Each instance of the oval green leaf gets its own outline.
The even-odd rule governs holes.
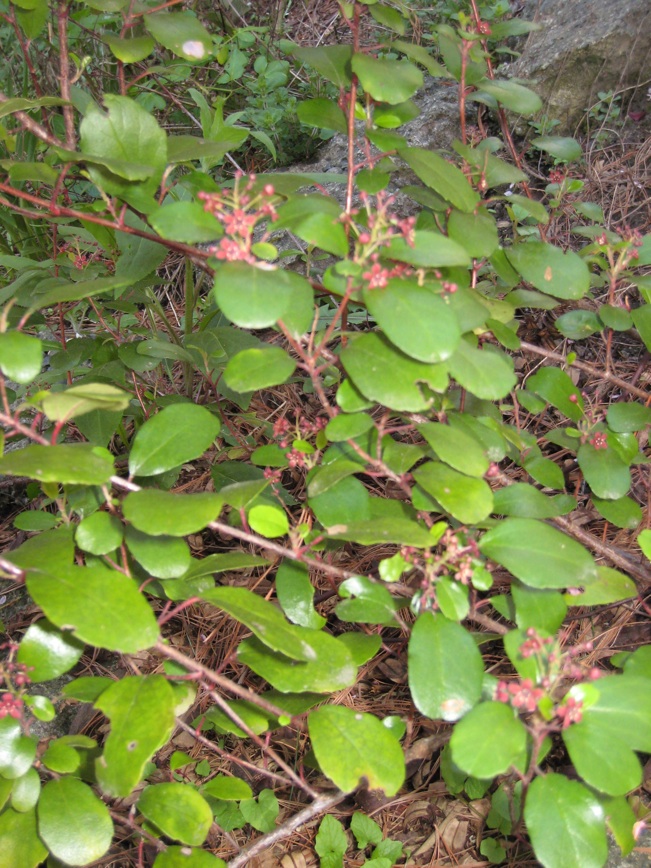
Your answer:
[[[168,837],[191,846],[198,846],[204,843],[213,820],[212,810],[206,800],[190,785],[177,782],[159,784],[145,788],[138,801],[138,807],[142,814]]]
[[[219,515],[223,501],[218,494],[207,492],[192,494],[177,494],[157,489],[145,489],[128,495],[123,502],[124,517],[140,532],[153,536],[165,536],[181,537],[198,532],[204,528]]]
[[[136,434],[129,458],[129,469],[130,475],[148,476],[162,473],[201,456],[210,446],[219,433],[220,425],[219,419],[203,407],[188,403],[181,403],[168,406],[146,421]]]
[[[527,739],[527,731],[519,718],[509,706],[498,702],[484,702],[472,709],[454,728],[450,743],[454,763],[468,774],[480,779],[488,779],[507,772],[514,765],[526,755]]]
[[[296,364],[285,350],[279,347],[262,347],[246,349],[238,353],[230,359],[224,370],[223,377],[227,386],[234,391],[240,393],[250,392],[260,389],[267,388],[285,383],[294,372]]]
[[[106,853],[112,842],[114,828],[108,809],[104,803],[96,796],[88,785],[72,777],[64,777],[57,780],[49,781],[43,788],[38,805],[38,820],[39,834],[53,856],[70,866],[83,866],[100,858]]]

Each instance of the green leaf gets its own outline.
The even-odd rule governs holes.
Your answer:
[[[535,778],[528,791],[524,812],[525,820],[536,856],[545,868],[566,868],[571,865],[581,868],[602,868],[606,861],[608,853],[603,808],[593,794],[582,784],[555,773],[550,773],[545,776]]]
[[[288,229],[308,244],[313,245],[340,257],[345,257],[348,252],[348,243],[343,225],[340,221],[341,207],[335,199],[319,194],[298,194],[290,199],[278,209],[278,219],[274,224],[274,229]]]
[[[454,579],[444,576],[439,578],[436,584],[436,597],[441,613],[450,620],[460,622],[466,618],[470,608],[468,587]]]
[[[210,57],[213,47],[213,40],[211,35],[199,21],[193,12],[185,10],[180,12],[158,12],[144,16],[145,27],[153,38],[163,46],[188,62],[206,60]]]
[[[279,347],[267,347],[246,349],[238,353],[230,359],[224,370],[223,377],[228,387],[239,393],[249,392],[278,385],[285,383],[294,372],[296,364],[286,351]]]
[[[145,59],[151,54],[155,47],[155,41],[149,36],[145,35],[128,38],[122,38],[112,34],[103,34],[103,40],[109,47],[112,53],[116,58],[124,63],[137,63]]]
[[[617,331],[626,331],[632,327],[632,318],[630,312],[625,308],[603,304],[598,308],[599,318],[604,325]]]
[[[191,562],[191,555],[189,547],[185,540],[169,536],[151,536],[137,530],[133,527],[127,526],[125,534],[125,541],[131,554],[140,565],[152,576],[162,579],[175,579],[184,575],[190,566]]]
[[[625,496],[630,489],[631,477],[629,469],[609,443],[607,448],[597,449],[589,441],[581,445],[577,452],[577,461],[586,481],[595,495],[601,499],[615,500]]]
[[[114,828],[108,808],[93,792],[88,785],[72,777],[64,777],[57,780],[49,781],[43,788],[38,805],[38,821],[39,835],[53,856],[68,865],[82,866],[101,858],[108,850],[112,841]]]
[[[43,764],[49,769],[60,774],[71,774],[77,771],[81,763],[81,756],[78,750],[68,744],[64,743],[59,740],[50,743],[42,757]]]
[[[568,312],[558,317],[555,322],[555,326],[563,336],[573,340],[580,340],[589,336],[594,333],[602,331],[603,327],[601,320],[594,311],[582,310],[579,309]]]
[[[192,846],[199,846],[204,843],[213,821],[213,816],[209,805],[203,797],[188,784],[173,782],[146,787],[138,800],[138,810],[167,837]]]
[[[43,482],[57,482],[81,485],[103,485],[107,483],[114,471],[113,458],[106,449],[88,444],[64,444],[51,446],[33,445],[6,454],[0,458],[0,474],[15,476],[25,476]]]
[[[240,809],[245,820],[254,828],[259,831],[267,833],[272,832],[276,825],[276,821],[279,811],[279,803],[273,791],[269,789],[264,789],[260,793],[257,799],[253,798],[243,800],[240,804]]]
[[[130,676],[114,683],[95,700],[95,706],[110,719],[111,729],[104,746],[103,754],[96,762],[95,770],[98,782],[105,794],[114,797],[127,797],[141,780],[146,764],[157,750],[168,740],[174,726],[175,716],[176,696],[166,679],[159,675]]]
[[[623,796],[613,797],[598,797],[606,814],[606,823],[612,835],[622,852],[623,857],[630,854],[635,846],[634,829],[637,819],[627,799]]]
[[[440,423],[425,423],[416,427],[436,453],[440,460],[469,476],[482,477],[489,468],[489,462],[486,456],[484,446],[471,434],[457,428]]]
[[[14,520],[13,524],[16,529],[30,532],[47,530],[56,527],[58,523],[56,516],[49,512],[42,510],[27,510],[17,516]]]
[[[293,271],[274,269],[267,270],[242,262],[226,262],[217,267],[214,287],[217,304],[230,321],[243,328],[268,328],[291,312],[291,308],[297,296],[312,299],[312,290],[306,280]]]
[[[349,687],[354,684],[357,674],[356,664],[345,642],[339,641],[330,635],[320,631],[309,631],[302,628],[294,628],[304,643],[308,643],[313,656],[305,662],[298,661],[276,652],[271,651],[255,638],[241,641],[238,647],[238,659],[283,693],[300,693],[304,692],[329,693]]]
[[[645,529],[637,536],[637,541],[645,556],[651,561],[651,530]]]
[[[631,313],[633,322],[639,333],[647,349],[651,352],[651,304],[645,304],[635,309]]]
[[[466,212],[454,210],[449,214],[447,230],[450,237],[464,247],[473,258],[479,259],[491,256],[499,246],[499,240],[496,221],[491,215],[484,210],[480,210],[476,212]]]
[[[43,395],[39,401],[46,416],[53,421],[66,421],[96,410],[102,410],[115,412],[124,410],[128,407],[131,396],[122,390],[104,383],[86,383],[81,385],[70,387],[60,392],[50,392]]]
[[[636,502],[629,497],[623,497],[613,500],[603,500],[593,495],[592,502],[595,508],[603,518],[620,528],[634,529],[639,525],[643,517],[642,509]]]
[[[531,140],[531,144],[539,150],[546,152],[558,160],[569,163],[577,161],[581,159],[583,155],[583,151],[581,146],[575,139],[570,137],[550,136],[541,136]]]
[[[205,576],[214,575],[219,573],[251,568],[258,566],[267,566],[269,562],[267,559],[241,551],[233,551],[225,553],[209,555],[193,563],[183,578],[190,579],[199,578]]]
[[[598,719],[590,718],[588,709],[580,722],[574,723],[561,733],[571,760],[580,776],[589,785],[599,791],[612,796],[624,795],[640,786],[642,779],[642,767],[634,752],[621,740],[614,738],[611,731],[600,727]]]
[[[452,266],[468,266],[470,258],[464,247],[452,239],[437,232],[426,230],[415,230],[411,244],[401,236],[394,236],[385,249],[385,254],[388,259],[404,262],[416,267],[430,268]]]
[[[481,98],[486,93],[490,98],[488,105],[494,100],[511,111],[524,115],[531,115],[541,110],[542,102],[539,96],[533,91],[511,80],[498,81],[494,79],[485,78],[477,83],[477,91],[469,97],[482,102],[487,101]]]
[[[75,541],[82,550],[95,555],[103,555],[112,552],[121,545],[123,537],[123,525],[117,517],[103,511],[98,511],[83,519],[78,526],[75,533]]]
[[[414,477],[419,484],[440,503],[445,510],[464,524],[472,524],[484,520],[493,510],[493,495],[489,486],[485,480],[467,476],[440,462],[428,462],[414,471]]]
[[[603,566],[597,566],[597,580],[584,587],[571,588],[569,592],[565,594],[564,598],[568,605],[577,606],[587,605],[585,606],[606,605],[635,597],[638,592],[634,581],[627,576],[614,569]]]
[[[400,150],[399,154],[422,181],[444,199],[461,211],[470,212],[474,210],[479,201],[478,195],[469,183],[462,171],[448,161],[431,151],[421,148],[408,147]]]
[[[0,777],[12,780],[22,777],[33,764],[36,754],[36,741],[32,738],[23,734],[20,723],[11,716],[0,718]]]
[[[325,430],[327,438],[331,442],[342,442],[347,440],[356,438],[370,430],[375,426],[372,417],[364,413],[357,413],[349,414],[345,413],[332,418],[328,423]],[[342,462],[333,462],[336,464]]]
[[[154,862],[154,868],[227,868],[227,864],[221,859],[204,850],[195,849],[184,846],[168,846],[164,852],[158,853]],[[220,823],[224,829],[224,825],[220,819]]]
[[[317,613],[314,608],[313,601],[315,589],[310,580],[308,570],[303,564],[285,558],[279,566],[276,576],[275,583],[278,600],[287,618],[297,625],[317,630],[321,629],[327,620]]]
[[[541,242],[528,242],[515,245],[505,251],[510,263],[526,281],[542,292],[558,298],[576,300],[581,298],[588,292],[590,285],[590,275],[587,265],[577,254],[570,250],[563,252],[559,247]]]
[[[554,635],[561,625],[567,613],[567,604],[561,595],[555,591],[534,589],[514,583],[510,586],[516,613],[516,623],[519,629],[525,631],[529,628],[542,629]]]
[[[414,95],[423,86],[423,74],[415,65],[403,60],[393,60],[385,58],[377,59],[367,54],[354,53],[351,62],[352,70],[357,76],[363,88],[374,100],[392,105],[404,102]]]
[[[352,47],[347,45],[333,45],[329,46],[309,47],[293,47],[292,54],[300,61],[307,64],[317,71],[322,77],[333,83],[336,87],[347,89],[351,82],[351,69]]]
[[[386,625],[395,623],[395,612],[398,606],[386,587],[373,582],[366,577],[361,576],[348,579],[341,583],[338,590],[340,596],[344,599],[336,606],[335,613],[340,620],[354,623],[381,624]]]
[[[0,369],[9,379],[21,384],[27,384],[32,382],[41,370],[43,354],[41,341],[37,338],[15,331],[0,333]]]
[[[27,587],[31,596],[43,610],[50,621],[61,629],[71,630],[75,637],[95,646],[125,653],[132,653],[152,646],[157,640],[159,632],[154,614],[133,580],[122,574],[97,564],[89,567],[70,566],[51,574],[39,571],[29,571],[27,577]]]
[[[30,667],[30,679],[34,682],[42,682],[56,678],[68,671],[79,661],[85,646],[68,634],[61,631],[44,618],[30,625],[23,637],[20,644],[17,656],[17,663]]]
[[[199,202],[182,201],[167,203],[162,206],[156,211],[149,215],[149,222],[155,231],[163,238],[189,244],[204,243],[214,243],[222,233],[221,226],[213,215],[205,211],[203,205]]]
[[[88,164],[88,171],[94,183],[107,193],[124,199],[138,209],[146,212],[154,208],[154,197],[167,160],[167,142],[166,135],[152,116],[134,100],[113,94],[104,94],[104,104],[108,110],[106,114],[91,104],[80,125],[81,149]],[[95,164],[94,158],[101,160],[104,166]],[[131,162],[136,154],[138,163]]]
[[[513,362],[509,357],[496,351],[481,350],[462,339],[447,364],[450,375],[464,388],[480,399],[497,400],[505,397],[514,386],[517,381],[513,368]]]
[[[173,164],[191,162],[197,160],[208,160],[216,163],[223,158],[225,154],[240,147],[248,137],[248,131],[241,127],[221,127],[218,141],[206,140],[200,137],[188,135],[169,136],[168,141],[168,163]],[[216,235],[211,240],[216,239],[220,233],[218,228]]]
[[[347,120],[342,110],[334,100],[322,98],[303,100],[297,106],[297,115],[300,121],[304,124],[322,129],[333,130],[343,134],[347,134]]]
[[[622,675],[608,675],[600,679],[593,685],[577,685],[573,690],[579,698],[588,692],[587,688],[595,688],[589,691],[588,699],[596,692],[597,696],[596,701],[587,702],[583,710],[583,720],[607,734],[613,740],[620,740],[631,749],[647,753],[651,752],[651,694],[648,689],[648,678],[642,675],[630,674],[626,672]]]
[[[320,858],[320,868],[343,868],[343,858],[348,847],[348,841],[342,825],[335,817],[328,813],[320,823],[320,827],[315,839],[315,850]]]
[[[289,531],[289,523],[286,512],[281,508],[274,505],[260,504],[252,507],[249,512],[247,518],[252,529],[257,533],[267,538],[276,538],[286,535]]]
[[[433,543],[428,531],[414,520],[401,517],[388,516],[359,521],[350,521],[346,524],[338,524],[328,527],[328,535],[334,539],[344,539],[354,541],[362,545],[375,545],[393,543],[401,545],[408,545],[423,548],[429,548]]]
[[[574,422],[579,422],[584,416],[584,402],[579,388],[575,386],[568,374],[556,367],[544,367],[526,381],[528,388],[534,391]]]
[[[246,588],[232,587],[219,587],[202,593],[202,598],[227,612],[234,618],[249,628],[259,640],[273,650],[295,660],[307,661],[314,660],[316,655],[310,643],[313,633],[309,630],[302,630],[289,624],[282,613],[271,603]]]
[[[138,431],[134,439],[129,458],[129,471],[131,475],[150,476],[162,473],[201,456],[210,446],[219,433],[220,427],[219,419],[202,406],[184,403],[167,406],[157,414],[146,421]]]
[[[528,586],[536,588],[560,588],[590,584],[597,576],[596,567],[592,558],[585,548],[561,532],[540,521],[521,518],[508,518],[485,534],[479,544],[480,551],[507,569]]]
[[[478,778],[487,779],[505,773],[522,758],[526,751],[527,743],[527,731],[519,718],[509,706],[498,702],[484,702],[471,710],[454,728],[450,743],[454,763],[465,772]]]
[[[244,781],[237,777],[228,777],[225,775],[218,775],[200,788],[201,792],[214,798],[229,801],[251,798],[252,794],[250,786]]]
[[[152,536],[166,536],[181,537],[198,532],[204,528],[219,515],[223,502],[222,498],[217,494],[209,492],[202,492],[194,494],[176,494],[158,489],[145,489],[128,494],[122,505],[124,517],[139,531]]]
[[[545,519],[563,515],[576,509],[577,505],[576,500],[568,495],[549,496],[527,483],[515,483],[493,492],[495,514],[525,518]]]
[[[384,337],[376,333],[368,333],[351,338],[341,354],[342,364],[360,392],[371,400],[377,401],[394,410],[420,412],[426,410],[432,403],[431,397],[426,397],[418,383],[426,383],[435,391],[444,391],[447,385],[447,374],[443,365],[419,362],[410,358],[392,347]]]
[[[0,865],[4,868],[36,868],[48,857],[48,852],[39,837],[37,831],[36,814],[34,809],[24,812],[18,812],[8,807],[0,816],[0,840],[2,844],[2,850],[0,854]]]
[[[22,813],[32,810],[37,803],[41,792],[41,783],[39,775],[35,768],[31,768],[22,776],[14,781],[11,796],[11,805],[14,810]]]
[[[399,743],[377,718],[369,714],[356,712],[344,706],[327,706],[311,713],[308,718],[308,727],[313,749],[321,770],[342,790],[348,792],[356,789],[363,779],[369,789],[382,789],[388,797],[395,795],[402,785],[405,775],[404,757]]]
[[[369,10],[374,20],[379,24],[392,30],[400,35],[404,35],[406,27],[406,20],[397,10],[389,6],[382,4],[370,5]]]
[[[635,403],[619,402],[611,405],[608,409],[606,419],[608,426],[612,431],[620,433],[626,433],[639,431],[643,429],[646,425],[651,424],[651,408],[641,403]]]
[[[369,311],[392,343],[410,357],[426,363],[440,362],[452,355],[459,343],[461,335],[459,324],[453,311],[440,296],[414,281],[404,280],[390,280],[385,288],[367,289],[363,292],[364,301]]]
[[[463,627],[439,614],[423,612],[414,625],[409,643],[408,671],[409,685],[413,700],[419,711],[428,717],[450,721],[457,721],[475,705],[481,696],[484,668],[482,658],[477,646],[471,636]]]

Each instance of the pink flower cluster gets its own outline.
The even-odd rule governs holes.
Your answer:
[[[272,222],[279,219],[272,200],[275,195],[275,188],[270,184],[266,184],[258,195],[253,193],[256,176],[250,174],[243,191],[240,190],[242,174],[237,173],[233,191],[199,192],[197,198],[203,202],[204,210],[214,216],[222,226],[226,237],[222,238],[218,244],[208,249],[217,259],[228,261],[244,261],[255,265],[258,261],[252,251],[255,226],[264,219]],[[257,241],[265,241],[269,235],[266,231]]]
[[[544,695],[544,689],[534,687],[531,679],[525,679],[508,682],[500,681],[497,686],[495,696],[496,701],[510,705],[517,710],[531,713],[535,711],[540,700]]]

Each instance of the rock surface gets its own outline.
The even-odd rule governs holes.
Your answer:
[[[523,18],[540,23],[541,29],[530,34],[524,43],[519,46],[521,57],[505,67],[509,75],[528,80],[543,99],[547,116],[562,121],[555,133],[573,134],[584,113],[598,102],[600,91],[621,93],[623,106],[627,110],[630,103],[645,104],[651,72],[651,3],[647,0],[527,0],[521,0]]]

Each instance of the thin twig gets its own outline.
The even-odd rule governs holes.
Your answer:
[[[229,868],[243,868],[255,856],[268,849],[278,842],[287,838],[299,828],[305,825],[321,814],[326,812],[346,798],[347,794],[339,791],[330,795],[317,797],[312,804],[297,814],[281,826],[260,838],[227,863]]]

